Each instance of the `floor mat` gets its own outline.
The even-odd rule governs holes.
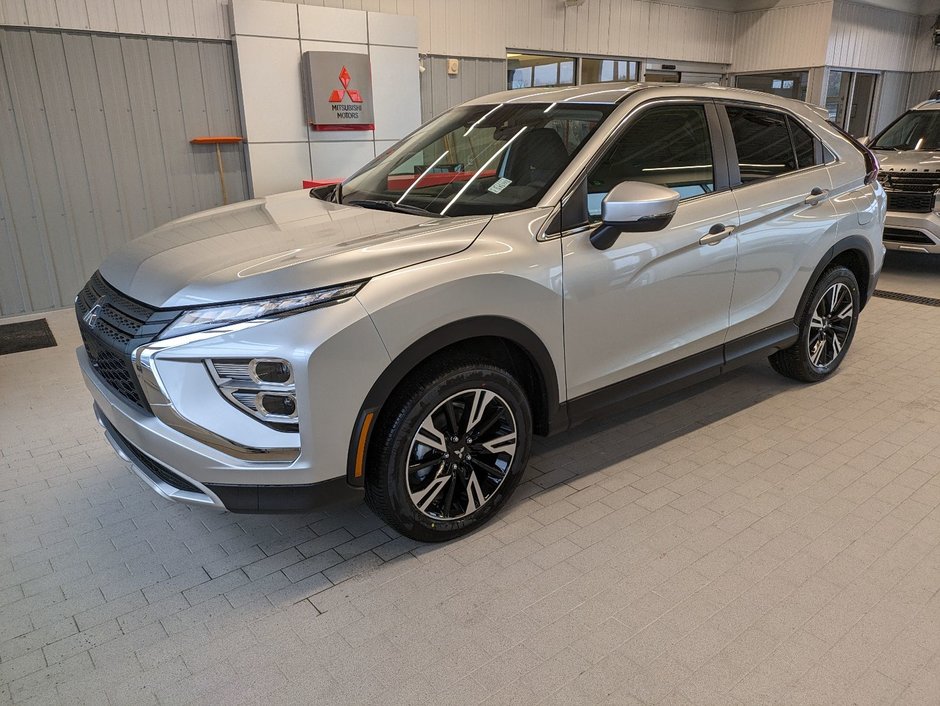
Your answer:
[[[0,355],[27,351],[56,346],[57,344],[45,318],[29,321],[0,325]]]

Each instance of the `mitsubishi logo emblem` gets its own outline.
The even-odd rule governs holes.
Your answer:
[[[334,89],[331,93],[329,99],[329,103],[338,103],[342,101],[344,96],[348,96],[349,100],[354,103],[362,103],[363,99],[359,91],[355,89],[349,89],[349,85],[351,77],[345,65],[343,66],[338,76],[343,87],[342,90],[338,89]]]
[[[105,296],[100,296],[93,306],[83,315],[82,319],[89,328],[94,328],[96,322],[99,317],[103,307]]]

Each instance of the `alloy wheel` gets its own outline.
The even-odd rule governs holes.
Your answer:
[[[492,390],[470,389],[454,394],[436,407],[422,422],[411,443],[406,464],[406,487],[414,506],[424,515],[437,520],[453,520],[470,515],[489,501],[503,484],[509,474],[516,453],[517,431],[515,419],[507,402]]]
[[[810,330],[807,343],[810,362],[816,367],[822,369],[828,368],[838,357],[842,351],[851,332],[854,314],[854,299],[850,288],[842,282],[836,282],[827,289],[817,304],[809,325]]]

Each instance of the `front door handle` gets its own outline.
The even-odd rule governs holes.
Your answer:
[[[805,204],[813,206],[817,205],[822,201],[829,197],[829,190],[818,187],[814,187],[804,201]]]
[[[699,244],[711,246],[716,245],[731,235],[735,229],[734,226],[726,226],[723,224],[719,223],[712,226],[707,234],[699,240]]]

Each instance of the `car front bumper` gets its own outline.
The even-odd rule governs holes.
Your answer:
[[[940,217],[936,212],[918,213],[888,211],[886,216],[885,229],[883,238],[885,247],[890,250],[926,253],[940,253]]]

